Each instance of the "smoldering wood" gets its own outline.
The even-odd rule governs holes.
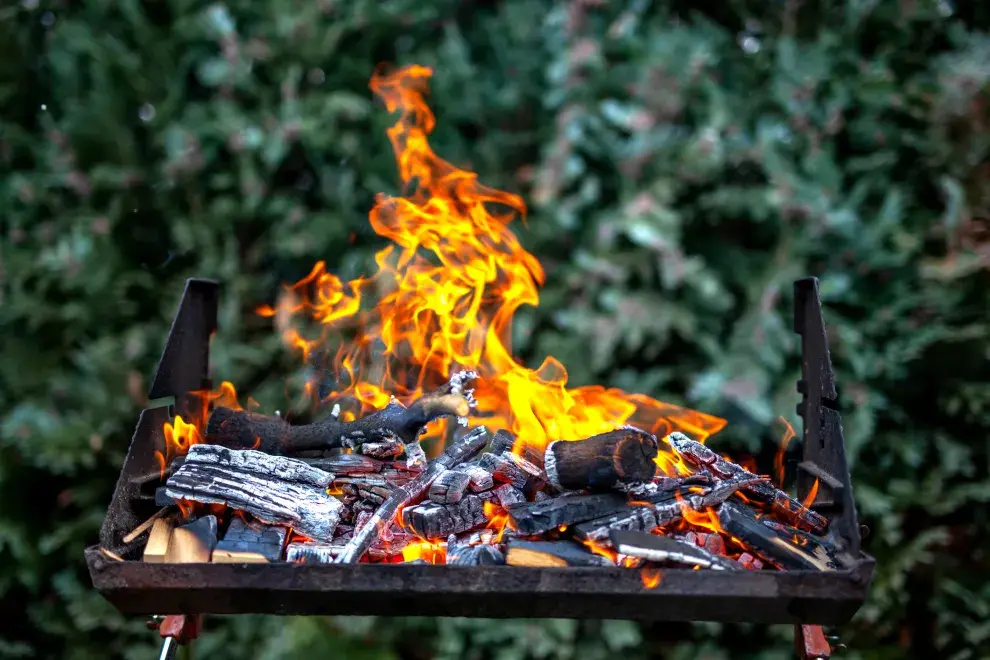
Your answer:
[[[494,485],[494,481],[490,472],[479,465],[475,463],[459,465],[454,470],[468,475],[470,479],[470,490],[475,493],[492,489]]]
[[[836,555],[837,551],[834,543],[823,537],[814,536],[796,528],[769,519],[764,516],[758,517],[752,508],[744,504],[733,502],[726,502],[718,506],[717,512],[719,523],[728,535],[739,540],[748,551],[763,561],[783,570],[836,570],[841,567]]]
[[[221,406],[214,409],[207,425],[206,434],[208,441],[234,448],[251,448],[256,446],[260,451],[271,454],[290,454],[307,450],[357,446],[365,444],[400,442],[404,445],[414,443],[430,422],[445,416],[467,417],[474,402],[471,390],[465,390],[466,383],[477,377],[474,372],[465,371],[454,375],[447,384],[433,392],[425,394],[407,407],[394,401],[382,409],[360,419],[348,422],[342,421],[331,415],[311,424],[291,425],[282,418],[235,410]]]
[[[495,498],[502,507],[507,509],[508,505],[526,502],[526,498],[523,492],[511,484],[506,483],[494,489]]]
[[[641,532],[648,532],[659,526],[651,506],[635,505],[630,504],[626,509],[609,515],[577,524],[571,527],[571,531],[575,538],[584,541],[590,541],[600,544],[606,545],[610,544],[610,536],[613,531],[620,530],[625,530]]]
[[[501,565],[506,563],[505,556],[498,548],[491,545],[483,544],[471,546],[455,546],[452,550],[448,545],[446,564],[464,566],[493,565]]]
[[[341,513],[342,503],[325,492],[334,476],[290,458],[269,455],[251,450],[236,451],[213,445],[192,445],[182,467],[166,482],[169,497],[205,503],[219,503],[249,513],[262,522],[288,526],[313,540],[330,541]]]
[[[761,570],[763,567],[763,563],[758,559],[749,553],[745,552],[736,558],[736,562],[746,570]]]
[[[582,545],[571,540],[551,541],[534,541],[512,538],[507,542],[506,563],[513,566],[544,567],[591,566],[614,566],[614,563],[605,557],[593,553]]]
[[[741,570],[740,566],[731,559],[713,554],[695,544],[686,541],[644,532],[624,530],[613,530],[610,536],[610,543],[618,553],[654,562],[670,562],[675,564],[688,565],[715,570]]]
[[[293,542],[288,545],[286,549],[286,561],[297,563],[333,563],[334,559],[343,552],[345,548],[345,544],[336,544],[305,542]]]
[[[218,525],[216,517],[212,515],[205,515],[190,523],[176,527],[172,531],[168,552],[165,561],[169,563],[205,563],[210,561],[212,553],[217,544],[217,533]]]
[[[464,496],[471,482],[471,476],[464,472],[456,470],[450,470],[436,478],[431,485],[429,491],[429,497],[432,502],[439,504],[454,504],[460,501]]]
[[[520,489],[524,488],[529,477],[516,463],[502,455],[487,453],[481,457],[479,464],[480,466],[491,473],[495,482],[508,483]]]
[[[356,447],[356,451],[363,455],[369,456],[378,459],[389,459],[400,455],[405,451],[405,446],[398,440],[392,441],[362,443]]]
[[[359,496],[366,501],[371,503],[375,505],[379,505],[383,503],[386,497],[384,497],[372,492],[363,489],[359,489]]]
[[[624,496],[614,493],[602,493],[598,494],[551,498],[543,501],[522,503],[509,506],[507,510],[516,530],[525,535],[538,535],[559,527],[580,523],[624,510],[628,505],[628,501]]]
[[[337,477],[334,481],[334,485],[338,485],[342,487],[346,485],[352,485],[356,487],[368,487],[377,486],[384,487],[389,485],[388,480],[384,477],[376,475],[357,475],[345,477]]]
[[[351,453],[352,454],[341,454],[323,458],[298,459],[313,467],[333,473],[339,477],[359,474],[376,473],[381,470],[385,463],[369,456]]]
[[[545,452],[544,469],[551,485],[562,490],[575,490],[588,489],[596,491],[612,490],[619,483],[650,482],[654,477],[658,468],[655,459],[658,453],[658,443],[654,435],[633,427],[624,427],[577,441],[556,441],[549,444]]]
[[[515,454],[531,464],[542,470],[543,466],[544,458],[543,452],[538,450],[528,443],[523,442],[521,443],[517,442],[517,436],[506,430],[499,430],[495,435],[490,445],[490,452],[496,454]]]
[[[484,501],[475,495],[468,495],[454,504],[443,505],[429,502],[405,509],[403,513],[405,527],[424,539],[445,538],[449,535],[467,531],[486,524],[487,519],[484,513]]]
[[[384,528],[393,523],[400,508],[405,507],[425,494],[434,480],[442,474],[459,464],[472,458],[480,452],[487,442],[487,428],[479,426],[451,445],[440,456],[429,463],[425,471],[409,482],[395,489],[376,512],[372,521],[353,536],[348,543],[347,550],[336,559],[336,563],[356,563],[379,536]]]

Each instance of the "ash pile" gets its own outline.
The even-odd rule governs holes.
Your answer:
[[[465,426],[474,402],[469,384],[476,374],[463,371],[441,388],[404,407],[396,401],[369,416],[343,422],[337,409],[322,421],[294,427],[282,419],[220,407],[213,411],[202,442],[165,467],[166,483],[157,490],[161,511],[125,538],[125,542],[145,539],[144,562],[182,562],[413,563],[547,567],[594,566],[658,569],[675,567],[714,570],[836,570],[845,564],[842,547],[828,529],[828,520],[773,485],[767,477],[754,474],[678,432],[660,439],[641,429],[625,426],[589,438],[555,441],[540,452],[503,429],[491,435],[486,427],[463,428],[440,456],[428,461],[418,441],[428,423],[442,417],[457,417]],[[660,453],[675,460],[677,477],[660,470]]]

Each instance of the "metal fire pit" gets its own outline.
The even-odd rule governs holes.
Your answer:
[[[139,488],[140,476],[159,469],[154,451],[164,449],[163,425],[174,413],[195,419],[202,398],[188,395],[192,391],[212,388],[208,375],[209,341],[217,326],[218,283],[201,279],[188,280],[149,395],[153,406],[142,411],[100,534],[100,544],[85,551],[93,586],[124,614],[234,614],[238,613],[459,616],[501,618],[567,618],[778,623],[837,625],[847,622],[866,599],[875,561],[860,552],[860,535],[845,455],[842,429],[816,279],[808,278],[795,282],[795,331],[802,336],[803,376],[797,387],[804,398],[798,409],[804,420],[803,462],[799,466],[799,496],[805,497],[816,477],[821,484],[813,508],[829,518],[852,560],[851,568],[839,571],[725,571],[665,570],[658,586],[644,588],[639,571],[619,568],[539,568],[355,564],[165,564],[140,562],[140,549],[122,545],[122,538],[159,508]],[[124,558],[121,562],[101,552],[101,547]]]

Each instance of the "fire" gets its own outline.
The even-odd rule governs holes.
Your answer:
[[[646,589],[652,589],[659,585],[662,577],[662,572],[658,569],[643,568],[640,572],[643,585]]]
[[[796,437],[796,433],[788,421],[783,417],[778,417],[776,422],[784,428],[779,442],[777,451],[774,462],[774,473],[775,481],[778,487],[783,488],[785,473],[785,466],[784,461],[787,449],[791,440]]]
[[[446,543],[422,540],[411,543],[403,548],[402,553],[403,562],[408,562],[420,559],[424,559],[432,564],[444,564],[446,561]]]
[[[202,441],[197,425],[184,420],[181,415],[176,415],[173,422],[164,423],[165,452],[156,451],[155,455],[160,465],[161,475],[163,479],[167,465],[177,456],[185,454],[191,445],[198,444]]]
[[[814,502],[817,496],[819,488],[819,480],[820,479],[816,478],[812,485],[812,486],[802,504],[805,508],[809,508]]]
[[[510,342],[512,317],[520,307],[539,304],[538,288],[546,278],[539,261],[524,249],[508,226],[515,217],[525,218],[526,206],[520,196],[483,186],[474,173],[459,169],[435,154],[427,141],[436,121],[425,100],[431,69],[414,65],[390,73],[376,72],[369,86],[399,118],[389,131],[405,193],[397,198],[380,194],[369,216],[373,231],[392,242],[375,255],[377,270],[369,277],[343,281],[318,262],[307,277],[287,287],[275,306],[259,308],[260,315],[274,318],[286,343],[307,357],[316,345],[329,345],[333,336],[347,335],[330,364],[345,385],[329,398],[356,401],[361,415],[383,406],[392,394],[404,404],[446,381],[455,369],[477,370],[476,413],[490,428],[505,428],[539,450],[555,439],[580,439],[630,422],[662,436],[678,429],[701,441],[725,426],[722,419],[636,394],[595,386],[568,388],[566,368],[551,355],[536,369],[527,368],[514,360]],[[294,317],[308,318],[322,327],[321,337],[306,340],[290,323]],[[666,474],[684,474],[689,470],[667,453],[657,461]],[[429,437],[441,437],[446,424],[438,424]]]
[[[606,558],[612,563],[617,564],[619,558],[617,552],[613,549],[597,543],[589,539],[579,541],[593,553]]]
[[[502,538],[507,527],[511,528],[511,520],[507,512],[499,506],[487,501],[483,505],[483,511],[485,516],[488,520],[487,528],[499,531],[494,542],[501,542]]]

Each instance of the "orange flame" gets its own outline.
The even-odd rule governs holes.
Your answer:
[[[322,261],[303,279],[287,287],[275,307],[259,308],[260,315],[274,318],[287,344],[308,356],[316,345],[327,345],[330,333],[349,333],[330,365],[345,385],[330,398],[356,400],[361,414],[382,407],[392,394],[404,404],[446,381],[454,370],[477,370],[480,380],[474,384],[478,417],[473,422],[513,431],[522,441],[541,451],[551,440],[583,438],[629,422],[662,436],[678,430],[702,441],[725,426],[725,420],[636,394],[595,386],[568,388],[566,368],[551,356],[535,371],[515,362],[510,342],[512,318],[520,306],[539,304],[538,288],[546,277],[537,259],[525,250],[507,226],[514,217],[525,217],[526,207],[520,196],[481,185],[474,173],[459,169],[435,154],[427,141],[436,121],[425,100],[431,69],[414,65],[390,73],[376,72],[369,86],[399,118],[388,131],[406,194],[396,197],[380,195],[369,215],[373,231],[392,242],[375,255],[376,271],[371,277],[344,281],[327,271]],[[295,316],[307,317],[323,327],[319,339],[304,339],[288,322]],[[657,459],[666,474],[682,474],[688,470],[671,457]],[[427,437],[441,437],[447,426],[442,422]],[[368,301],[374,291],[377,302]]]
[[[802,504],[805,508],[809,508],[814,502],[817,496],[819,488],[819,480],[820,479],[816,478],[812,486],[804,500]]]
[[[613,549],[597,543],[595,541],[588,539],[584,539],[579,541],[593,553],[606,558],[612,563],[617,564],[619,558],[617,552]]]
[[[403,548],[402,553],[402,558],[403,562],[408,562],[420,559],[424,559],[432,564],[444,564],[446,561],[446,543],[422,540],[413,542]]]
[[[506,528],[511,528],[511,520],[508,514],[499,506],[486,500],[483,505],[483,512],[488,521],[486,528],[498,531],[495,541],[497,543],[501,542]]]
[[[774,479],[778,487],[783,488],[785,473],[785,457],[787,449],[791,440],[797,436],[793,428],[783,416],[777,418],[776,423],[783,426],[782,434],[778,445],[778,449],[774,461]]]
[[[646,589],[652,589],[659,585],[662,577],[662,572],[658,569],[645,568],[640,571],[640,573],[643,585]]]

